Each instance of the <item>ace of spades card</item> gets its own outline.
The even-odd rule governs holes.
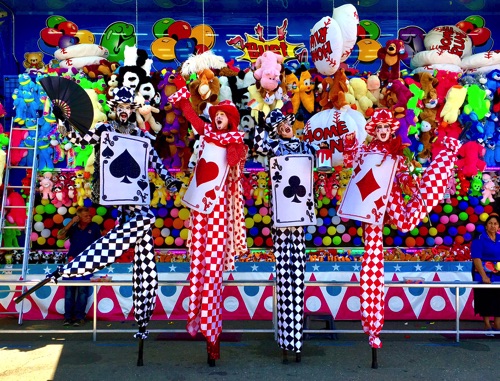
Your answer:
[[[344,193],[340,206],[337,212],[338,216],[373,224],[382,224],[387,205],[388,198],[391,191],[398,161],[393,159],[389,156],[376,152],[368,152],[361,154],[353,169],[353,173]]]
[[[113,132],[103,132],[101,136],[100,173],[100,203],[103,205],[150,205],[150,191],[148,177],[148,166],[150,147],[149,139],[136,136],[126,135]]]
[[[313,177],[314,157],[310,155],[287,155],[274,157],[270,159],[270,172],[272,189],[273,207],[273,222],[275,227],[283,227],[315,225],[316,221],[313,192]]]

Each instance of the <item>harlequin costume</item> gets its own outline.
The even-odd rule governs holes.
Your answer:
[[[53,276],[57,279],[59,276],[70,277],[86,275],[94,272],[113,262],[131,247],[134,247],[133,296],[134,316],[139,328],[139,332],[135,334],[136,338],[146,339],[148,335],[147,326],[155,307],[158,280],[154,255],[154,244],[151,229],[156,218],[148,205],[121,205],[119,209],[121,215],[117,218],[122,222],[88,247],[71,262],[59,269]],[[105,131],[117,132],[128,135],[147,137],[133,122],[120,123],[114,120],[108,123],[97,124],[95,130],[89,130],[84,136],[73,130],[68,133],[69,140],[75,145],[93,145],[96,157],[96,163],[100,162],[100,154],[101,136]],[[165,182],[168,189],[178,188],[179,181],[172,177],[153,148],[149,150],[149,167],[154,169]],[[130,104],[134,108],[134,94],[132,90],[127,88],[121,88],[116,91],[114,99],[109,103],[112,108],[120,104]],[[97,164],[93,179],[92,200],[96,203],[100,203],[99,186],[100,170]]]
[[[300,354],[303,346],[304,298],[304,280],[306,261],[306,253],[305,232],[303,226],[277,227],[273,226],[271,230],[273,242],[273,248],[276,261],[276,289],[278,346],[285,351],[289,350]],[[283,115],[280,109],[271,111],[266,121],[273,129],[268,133],[266,123],[259,122],[255,127],[254,147],[257,153],[270,157],[298,154],[308,154],[315,155],[317,147],[295,137],[285,138],[279,137],[276,128],[281,122],[286,122],[292,125],[295,118],[293,114]],[[284,362],[286,356],[284,351]],[[301,359],[299,354],[297,360]]]
[[[224,148],[223,155],[217,162],[218,168],[227,169],[227,176],[222,185],[212,189],[214,202],[213,209],[209,210],[190,208],[190,234],[187,245],[190,256],[190,297],[187,326],[188,332],[194,337],[200,330],[207,340],[208,362],[210,366],[215,366],[215,360],[220,358],[220,335],[222,331],[222,289],[223,271],[234,270],[234,255],[247,252],[246,233],[243,209],[242,173],[246,157],[247,149],[243,142],[244,133],[239,131],[239,112],[229,100],[210,107],[209,112],[212,123],[206,123],[194,112],[189,100],[190,94],[185,87],[181,87],[177,92],[170,96],[170,102],[176,105],[201,137],[200,149],[190,185],[191,190],[196,193],[195,180],[202,176],[215,177],[215,174],[207,174],[215,164],[206,152],[215,147]],[[217,112],[224,112],[228,119],[228,129],[222,132],[216,128],[215,117]],[[186,196],[182,202],[186,203]],[[202,200],[207,201],[206,197]]]
[[[379,336],[384,323],[384,269],[383,246],[383,223],[387,222],[394,225],[403,232],[407,232],[413,229],[432,209],[443,197],[456,160],[456,155],[460,145],[459,141],[453,138],[445,137],[445,149],[439,152],[419,179],[412,175],[402,153],[405,146],[401,144],[401,138],[393,135],[399,127],[399,122],[393,117],[392,112],[386,109],[377,109],[365,128],[369,135],[373,136],[373,140],[367,145],[356,146],[355,141],[345,138],[344,165],[349,167],[358,160],[363,152],[375,152],[382,153],[384,158],[389,157],[397,160],[395,181],[390,189],[384,218],[377,224],[363,223],[364,233],[365,250],[360,275],[361,297],[361,312],[363,331],[369,335],[369,343],[372,348],[382,348],[382,343]],[[390,130],[390,138],[384,141],[379,140],[376,129],[380,125],[387,125]],[[409,200],[405,201],[402,189],[410,190]]]

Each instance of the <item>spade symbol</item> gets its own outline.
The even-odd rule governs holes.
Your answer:
[[[113,155],[114,157],[114,152],[108,147],[110,146],[106,147],[102,153],[102,156],[108,159],[112,157]]]
[[[302,202],[296,197],[304,197],[306,194],[306,189],[303,185],[299,184],[302,182],[298,176],[291,176],[288,181],[289,185],[284,188],[283,191],[284,196],[288,198],[292,198],[293,196],[292,202],[298,203]]]
[[[131,183],[130,178],[134,179],[140,177],[140,167],[133,157],[127,149],[112,162],[109,168],[111,175],[117,178],[123,177],[121,182],[129,184]]]

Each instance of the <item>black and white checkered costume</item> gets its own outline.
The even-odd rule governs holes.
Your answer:
[[[278,341],[280,348],[297,352],[301,352],[303,340],[304,304],[304,277],[306,258],[305,232],[303,226],[297,227],[272,228],[273,247],[276,260],[276,282]],[[270,139],[267,130],[261,126],[256,126],[254,141],[254,147],[257,153],[270,157],[294,154],[316,154],[317,147],[294,137],[289,139]]]
[[[158,279],[154,255],[154,245],[151,228],[156,218],[147,205],[122,205],[119,220],[124,222],[119,224],[105,235],[92,244],[71,262],[62,267],[59,271],[61,276],[68,277],[86,275],[90,274],[113,262],[131,247],[134,247],[133,297],[134,315],[139,327],[136,337],[146,338],[148,333],[145,329],[155,308]],[[93,145],[96,158],[96,163],[100,163],[100,135],[106,131],[125,133],[146,138],[144,133],[134,125],[130,123],[125,129],[119,128],[117,122],[113,121],[105,124],[98,124],[95,129],[82,136],[77,131],[71,131],[68,135],[71,142],[78,145]],[[151,148],[149,154],[149,168],[155,169],[159,176],[165,181],[167,188],[171,187],[175,180],[163,165],[155,150]],[[99,202],[99,170],[97,165],[94,174],[93,193],[92,197],[95,202]]]

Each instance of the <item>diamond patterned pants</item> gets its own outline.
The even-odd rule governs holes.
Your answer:
[[[303,227],[298,227],[276,228],[272,227],[272,232],[274,252],[276,260],[276,280],[277,314],[278,342],[280,348],[297,352],[301,352],[303,341],[304,303],[304,277],[306,257],[305,248],[305,233]]]

